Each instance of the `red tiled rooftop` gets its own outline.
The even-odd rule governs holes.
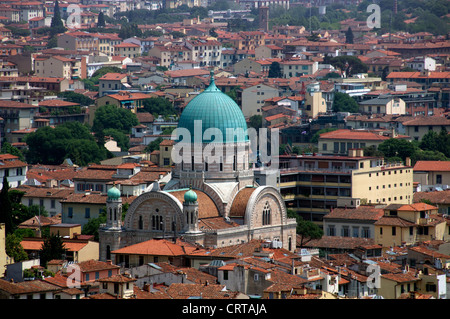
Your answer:
[[[429,171],[446,172],[450,172],[450,161],[417,161],[413,169],[413,170],[417,172],[420,171]]]

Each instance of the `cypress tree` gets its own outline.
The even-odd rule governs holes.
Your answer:
[[[54,9],[54,13],[53,17],[51,21],[51,36],[52,36],[59,33],[63,33],[67,30],[63,24],[60,12],[58,0],[55,1]]]
[[[9,195],[9,184],[5,175],[3,178],[3,185],[2,189],[0,193],[0,223],[4,223],[5,225],[5,232],[6,234],[10,234],[14,232],[14,227],[12,219],[12,206],[11,201]]]

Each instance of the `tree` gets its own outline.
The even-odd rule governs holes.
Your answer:
[[[66,92],[59,92],[57,96],[64,99],[65,100],[71,102],[78,103],[83,106],[88,106],[93,105],[94,101],[88,97],[82,94],[74,92],[68,91],[64,91]]]
[[[378,146],[378,150],[382,152],[386,160],[392,160],[398,158],[404,161],[407,157],[411,158],[416,151],[416,146],[412,143],[404,139],[390,138],[382,143]]]
[[[54,13],[53,18],[52,17],[50,28],[51,26],[50,34],[52,38],[55,34],[63,33],[67,30],[64,25],[62,21],[58,0],[55,1],[54,9]]]
[[[368,67],[357,57],[353,56],[337,56],[335,57],[326,59],[329,61],[323,63],[328,63],[332,65],[336,68],[344,72],[345,72],[347,77],[351,76],[353,74],[361,73],[365,73],[368,71]]]
[[[145,99],[143,102],[143,107],[140,109],[138,109],[138,112],[147,112],[151,114],[156,117],[156,116],[161,115],[164,117],[176,114],[173,104],[167,99],[160,97],[151,97],[153,98]]]
[[[163,139],[162,137],[158,137],[153,141],[149,143],[145,149],[146,152],[150,153],[154,151],[155,150],[159,150],[159,146]]]
[[[129,143],[129,137],[121,131],[116,129],[110,128],[103,130],[104,137],[105,136],[109,136],[113,138],[117,143],[117,146],[120,147],[122,152],[124,152],[128,150],[130,146]]]
[[[49,261],[55,259],[64,260],[65,250],[65,246],[58,232],[57,236],[56,233],[45,238],[40,251],[40,265],[46,268]]]
[[[119,107],[109,104],[111,105],[105,105],[100,107],[96,110],[92,128],[92,131],[97,135],[104,136],[104,130],[109,129],[114,129],[119,131],[125,134],[131,133],[131,128],[137,125],[138,121],[136,115],[129,110]]]
[[[259,132],[259,129],[262,128],[262,115],[253,115],[249,118],[249,122],[248,126],[253,128],[256,129],[257,132]]]
[[[280,78],[283,76],[280,65],[278,62],[274,62],[270,65],[269,69],[268,76],[270,78]]]
[[[106,26],[105,17],[104,18],[104,13],[101,11],[98,15],[97,27],[100,28],[102,28]]]
[[[0,192],[0,223],[4,223],[5,225],[5,234],[9,234],[13,233],[15,228],[13,223],[12,214],[12,205],[9,194],[9,183],[5,174],[3,177],[3,184],[2,188]]]
[[[319,226],[314,223],[310,221],[305,220],[292,210],[288,208],[287,214],[289,218],[295,218],[297,221],[297,225],[296,232],[300,237],[300,241],[299,246],[302,247],[307,243],[312,240],[316,239],[320,239],[323,235],[323,230]]]
[[[14,262],[20,262],[28,259],[28,255],[27,254],[21,245],[22,237],[19,236],[13,233],[6,235],[5,246],[5,251],[8,256],[14,259]]]
[[[348,29],[345,34],[346,38],[346,39],[345,43],[349,44],[353,44],[354,42],[354,37],[351,27],[348,27]]]
[[[99,146],[92,135],[87,126],[78,122],[67,122],[54,128],[49,126],[40,128],[34,132],[27,135],[25,140],[29,149],[26,155],[27,162],[32,164],[37,163],[56,165],[61,164],[66,158],[70,158],[78,165],[83,166],[93,162],[97,163],[101,160],[107,158],[107,151],[103,146]]]
[[[10,154],[16,156],[21,160],[24,161],[25,158],[24,157],[23,153],[17,148],[13,146],[9,143],[7,142],[3,142],[0,153],[3,154]]]
[[[82,234],[85,235],[93,235],[94,237],[94,241],[99,241],[99,235],[98,231],[100,227],[101,224],[105,224],[107,220],[106,215],[106,208],[103,208],[98,218],[90,218],[88,222],[83,226],[82,230]]]
[[[357,113],[359,110],[359,106],[355,99],[354,99],[350,96],[348,94],[339,92],[335,92],[334,94],[333,109],[335,112],[344,112]]]

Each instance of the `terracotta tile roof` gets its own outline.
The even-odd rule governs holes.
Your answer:
[[[411,271],[410,271],[406,273],[400,272],[402,273],[392,273],[382,274],[381,276],[386,279],[393,281],[395,281],[401,283],[411,282],[418,281],[422,280],[414,275],[416,274]]]
[[[233,299],[237,297],[240,293],[226,290],[226,285],[208,284],[190,284],[172,283],[167,290],[167,294],[174,299],[187,299],[190,297],[200,297],[203,299]]]
[[[417,161],[413,169],[415,172],[422,171],[427,171],[446,172],[450,172],[450,161]]]
[[[122,80],[122,79],[127,77],[127,75],[126,74],[116,73],[108,73],[99,78],[99,80]]]
[[[144,255],[169,256],[182,256],[190,253],[194,251],[197,247],[178,240],[176,244],[170,241],[163,239],[160,240],[156,239],[145,241],[137,244],[121,248],[112,252],[115,254]]]
[[[119,269],[120,267],[109,262],[105,262],[91,259],[93,260],[91,260],[80,262],[77,264],[80,268],[80,271],[85,272],[89,272],[114,269]]]
[[[119,101],[138,100],[148,99],[153,97],[152,95],[143,93],[135,92],[129,92],[123,91],[125,92],[120,92],[115,94],[111,94],[107,95],[109,97],[115,99]]]
[[[340,139],[351,140],[363,140],[380,141],[384,141],[390,139],[390,137],[378,134],[374,132],[370,131],[356,130],[340,129],[338,130],[324,133],[320,134],[320,139],[337,139],[342,140]],[[410,138],[407,136],[401,135],[397,135],[396,139],[397,138]]]
[[[324,236],[320,239],[314,240],[309,241],[305,246],[310,247],[317,248],[326,248],[349,249],[354,249],[359,246],[364,245],[370,244],[374,244],[374,239],[370,238],[356,238],[352,237],[330,236]]]
[[[379,220],[375,222],[375,225],[380,226],[389,226],[408,227],[415,226],[416,224],[399,217],[393,216],[384,216],[379,219]]]
[[[413,196],[413,202],[420,202],[424,199],[429,200],[432,204],[436,205],[443,204],[450,204],[450,190],[443,190],[443,191],[421,192],[415,192]]]
[[[405,126],[427,126],[431,125],[442,126],[450,126],[450,118],[442,116],[418,116],[416,117],[415,117],[411,120],[403,122],[404,127]]]
[[[106,205],[107,195],[108,194],[103,194],[99,192],[90,192],[86,193],[73,193],[69,195],[60,201],[62,203],[78,203],[93,204]],[[122,196],[122,203],[131,203],[135,198],[136,200],[137,196]]]
[[[137,112],[136,115],[138,119],[139,123],[150,123],[154,121],[154,117],[151,113],[145,112]]]
[[[183,69],[185,70],[181,70],[167,71],[166,70],[165,75],[172,78],[184,77],[188,77],[205,75],[209,75],[211,73],[207,70],[201,69]]]
[[[246,187],[242,189],[236,194],[236,195],[232,203],[229,213],[230,217],[244,217],[248,201],[250,197],[255,190],[257,188],[251,187]]]
[[[404,205],[397,209],[399,211],[421,211],[436,210],[439,208],[422,202],[421,203],[417,203],[409,204]]]
[[[432,72],[427,73],[429,74],[424,74],[420,72],[392,72],[385,78],[389,79],[393,79],[397,78],[406,79],[404,78],[411,79],[427,78],[442,79],[449,79],[450,77],[450,72],[442,72],[434,71]]]
[[[380,217],[384,215],[384,211],[382,208],[378,208],[371,206],[360,206],[356,208],[337,208],[333,209],[330,213],[324,216],[324,219],[341,219],[358,220],[375,221],[379,219]]]
[[[18,228],[35,228],[40,226],[43,227],[58,224],[62,223],[61,222],[61,217],[55,217],[39,216],[35,216],[19,224]]]
[[[99,279],[96,280],[99,282],[103,282],[122,283],[128,283],[137,281],[137,279],[133,278],[131,278],[128,276],[121,274],[117,274],[112,276]]]
[[[420,246],[409,247],[408,249],[413,251],[416,252],[420,253],[424,255],[430,256],[433,258],[438,258],[450,260],[450,255],[444,254],[437,251],[433,249],[428,248],[422,245],[418,245]]]
[[[197,195],[198,201],[198,210],[199,216],[198,214],[199,219],[218,217],[220,216],[219,211],[214,202],[206,193],[198,189],[194,189]],[[186,189],[166,191],[170,194],[174,196],[182,203],[184,202],[184,194],[190,189]]]
[[[57,99],[53,99],[51,100],[46,100],[39,102],[39,106],[50,107],[56,107],[73,106],[77,106],[81,104]]]

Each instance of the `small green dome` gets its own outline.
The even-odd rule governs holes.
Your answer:
[[[108,190],[107,195],[109,199],[117,200],[118,199],[121,197],[121,194],[118,188],[117,189],[115,185],[113,187]]]
[[[240,108],[232,98],[222,92],[215,84],[212,71],[211,74],[211,79],[209,87],[189,102],[181,114],[178,124],[178,128],[186,128],[190,133],[192,143],[202,140],[203,143],[216,142],[222,142],[219,138],[213,135],[209,138],[204,136],[205,131],[210,128],[216,128],[222,132],[223,143],[244,142],[248,142],[247,128],[247,124],[244,116]],[[193,121],[201,121],[201,139],[194,137],[196,123]],[[187,142],[186,137],[178,136],[180,141]],[[234,136],[230,135],[230,130],[227,137],[227,129],[232,129],[231,133],[236,132]]]
[[[184,195],[184,201],[187,202],[193,203],[197,201],[197,194],[191,189],[189,189]]]

